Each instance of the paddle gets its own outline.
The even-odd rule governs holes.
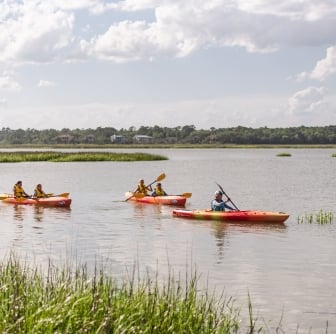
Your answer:
[[[147,184],[146,188],[149,187],[156,182],[158,182],[164,179],[165,177],[165,173],[163,173],[159,175],[156,179],[157,180],[155,180],[148,185]],[[136,191],[136,189],[133,193],[133,195],[127,198],[125,201],[126,202],[137,194]]]
[[[220,189],[221,191],[232,204],[237,211],[240,211],[238,208],[228,196],[225,192],[221,186],[222,185],[220,185],[216,182],[215,182]]]
[[[179,196],[187,198],[190,198],[192,195],[192,193],[182,193],[184,194],[174,195],[171,196]]]
[[[69,192],[65,192],[60,194],[55,195],[51,194],[47,194],[49,198],[50,197],[68,197],[70,193]]]
[[[13,196],[12,194],[8,194],[4,193],[5,194],[0,194],[0,200],[3,200],[10,197],[14,197]]]

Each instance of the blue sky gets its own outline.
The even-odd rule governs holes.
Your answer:
[[[0,4],[0,127],[46,129],[111,127],[124,128],[156,125],[169,127],[195,125],[197,129],[203,129],[240,126],[257,127],[323,126],[336,124],[336,0],[127,0],[123,1],[81,0],[16,1],[2,0]]]

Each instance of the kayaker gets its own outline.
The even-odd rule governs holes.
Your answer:
[[[236,210],[227,204],[226,204],[229,200],[225,201],[224,202],[222,198],[223,194],[221,191],[217,190],[215,193],[215,197],[211,202],[211,210],[214,211],[225,211],[225,209],[234,210]]]
[[[41,184],[37,184],[35,189],[34,192],[34,197],[39,198],[44,198],[49,196],[43,191],[42,186]]]
[[[162,185],[161,183],[157,183],[157,184],[153,192],[152,191],[152,196],[167,196],[167,193],[163,190]]]
[[[22,181],[16,181],[18,182],[14,185],[13,190],[14,197],[18,197],[20,198],[25,197],[29,197],[31,196],[27,194],[22,187]]]
[[[142,193],[147,196],[148,195],[148,191],[153,191],[152,187],[150,185],[148,186],[145,185],[144,180],[145,179],[141,179],[140,178],[139,183],[135,192],[140,193]]]

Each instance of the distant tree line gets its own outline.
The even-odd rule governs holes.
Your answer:
[[[113,135],[123,139],[122,144],[135,144],[134,138],[137,136],[148,136],[151,144],[223,144],[258,145],[296,144],[300,145],[309,144],[336,144],[336,125],[320,127],[306,127],[270,128],[266,127],[254,128],[240,126],[228,128],[217,128],[213,127],[207,130],[202,129],[198,129],[193,125],[186,125],[171,128],[167,127],[153,126],[142,126],[138,128],[132,127],[128,129],[116,129],[112,127],[99,127],[95,129],[71,129],[65,128],[60,130],[52,129],[39,130],[33,129],[18,129],[2,128],[0,132],[0,145],[22,145],[26,144],[41,145],[64,144],[95,144],[100,145],[111,144]]]

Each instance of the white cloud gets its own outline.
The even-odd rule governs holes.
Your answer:
[[[131,0],[110,2],[99,0],[78,0],[74,1],[56,0],[48,1],[33,0],[22,3],[14,1],[0,3],[0,48],[0,62],[25,63],[46,63],[58,60],[65,61],[69,58],[73,58],[78,49],[76,45],[79,40],[81,48],[87,55],[119,63],[144,59],[149,60],[164,56],[186,57],[198,50],[210,47],[230,47],[237,46],[245,48],[249,52],[273,52],[286,45],[311,45],[335,41],[334,24],[336,9],[332,1],[322,0],[318,2],[311,0],[302,1],[292,0],[277,1],[273,0],[213,0],[205,1],[201,0],[177,1]],[[108,18],[104,18],[105,31],[85,39],[75,35],[79,12],[85,11],[99,15],[109,10],[117,11],[138,11],[145,10],[152,11],[154,20],[147,21],[134,19],[117,20],[108,22]],[[86,26],[90,25],[98,21],[86,22]]]
[[[330,76],[336,74],[336,46],[331,47],[327,48],[327,53],[325,58],[317,62],[317,63],[313,71],[311,72],[310,77],[313,79],[320,80],[318,81],[323,81]]]
[[[14,78],[9,75],[4,74],[3,76],[0,76],[0,90],[15,91],[20,91],[22,87],[20,85]]]
[[[51,81],[45,80],[40,80],[38,84],[38,87],[55,87],[56,85],[56,83]]]
[[[317,80],[322,82],[323,81],[332,76],[336,73],[336,46],[331,46],[333,47],[328,47],[326,51],[326,57],[323,59],[319,60],[316,64],[314,69],[310,72],[306,71],[302,72],[296,76],[296,81],[301,82],[308,79],[312,79]]]
[[[165,56],[185,57],[202,48],[215,47],[230,47],[237,46],[245,48],[249,52],[273,52],[286,45],[312,45],[319,41],[323,43],[327,41],[336,40],[333,32],[335,11],[334,6],[326,1],[317,5],[312,1],[301,2],[293,1],[284,1],[280,3],[276,1],[226,1],[222,0],[204,1],[195,0],[186,2],[174,1],[167,2],[143,1],[127,1],[123,2],[122,8],[132,10],[154,7],[155,22],[135,21],[124,21],[115,23],[105,32],[91,39],[81,41],[82,49],[91,56],[118,62],[124,62],[145,59],[150,60],[159,56]],[[322,21],[326,16],[328,20]]]
[[[317,114],[323,111],[323,109],[327,110],[326,102],[324,98],[325,96],[325,89],[322,87],[309,87],[297,92],[290,97],[288,101],[289,109],[290,112],[295,115],[306,115]]]
[[[26,63],[44,63],[53,61],[59,57],[58,51],[68,46],[72,38],[72,31],[74,20],[73,14],[56,9],[51,6],[46,2],[40,3],[36,1],[20,3],[8,2],[0,4],[0,19],[2,23],[0,26],[0,62],[19,64]]]

